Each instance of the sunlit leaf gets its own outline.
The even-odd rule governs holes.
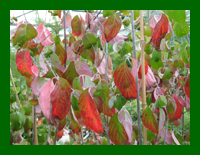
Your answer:
[[[184,25],[179,24],[181,23],[176,22],[173,26],[174,33],[175,33],[178,38],[179,36],[179,38],[188,34],[189,32],[189,26],[187,22],[184,23]]]
[[[83,44],[87,50],[88,49],[92,47],[92,45],[94,45],[97,41],[97,39],[94,34],[90,33],[86,33],[83,37]]]
[[[165,14],[167,14],[169,17],[170,18],[177,22],[178,22],[183,25],[185,24],[186,17],[186,13],[185,10],[163,10]]]

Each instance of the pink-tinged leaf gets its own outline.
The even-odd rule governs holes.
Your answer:
[[[94,18],[94,14],[93,13],[89,13],[89,23],[91,21],[91,17]],[[88,13],[86,11],[85,18],[85,22],[88,23]],[[89,25],[89,27],[90,27],[90,26]]]
[[[52,44],[55,42],[51,40],[51,37],[50,32],[47,28],[43,26],[43,23],[42,23],[38,26],[37,30],[38,36],[37,34],[37,39],[39,39],[39,43],[40,41],[42,45],[47,47],[48,46],[52,45]]]
[[[104,28],[104,32],[106,41],[108,42],[112,40],[112,39],[116,37],[120,29],[122,24],[121,19],[118,14],[114,13],[110,16],[109,16],[107,20],[102,24]]]
[[[67,60],[70,62],[75,60],[76,56],[76,55],[72,50],[70,46],[67,48]],[[77,60],[78,60],[78,59],[77,58]]]
[[[54,87],[53,80],[49,80],[51,81],[46,82],[42,87],[40,90],[39,99],[39,104],[42,111],[47,120],[50,120],[50,95]]]
[[[187,79],[185,83],[184,89],[187,96],[190,98],[190,74],[189,74]]]
[[[156,87],[152,93],[152,95],[151,95],[153,103],[155,103],[156,102],[158,97],[161,95],[165,96],[163,95],[165,95],[165,90],[161,87]]]
[[[83,122],[83,120],[81,116],[80,110],[73,110],[72,106],[71,108],[72,114],[74,119],[79,125],[84,126],[85,126]]]
[[[118,114],[118,118],[119,122],[123,125],[126,132],[128,136],[128,142],[129,142],[131,143],[133,138],[133,134],[132,121],[129,119],[131,119],[131,115],[129,113],[126,109],[122,110],[124,109],[121,109]]]
[[[186,94],[186,110],[189,111],[190,109],[190,99]]]
[[[72,25],[71,24],[72,18],[70,14],[67,14],[65,18],[65,27],[68,28]],[[63,21],[61,23],[64,28],[64,19],[62,17],[61,21]]]
[[[42,55],[40,55],[39,57],[39,61],[40,67],[44,70],[45,74],[49,69],[48,69],[46,64],[45,63]]]
[[[66,62],[67,58],[67,53],[64,49],[60,43],[56,43],[58,44],[55,44],[55,52],[58,56],[60,61],[61,61],[61,65],[62,65]]]
[[[83,119],[85,126],[94,131],[95,132],[99,133],[103,133],[104,132],[103,129],[103,125],[101,121],[101,118],[97,110],[97,106],[96,108],[95,103],[88,91],[88,89],[87,89],[83,91],[80,96],[79,99],[80,106],[79,106],[81,114],[81,116]]]
[[[162,17],[159,15],[154,15],[149,21],[150,26],[152,30],[153,30],[160,19]]]
[[[175,110],[173,114],[169,114],[168,116],[169,120],[169,122],[171,122],[180,118],[182,114],[182,109],[183,107],[176,98],[176,96],[175,98],[173,94],[172,97],[175,101],[176,105],[176,106]]]
[[[71,50],[76,54],[77,54],[81,45],[82,41],[80,40],[76,41],[74,41],[71,45]]]
[[[51,118],[54,122],[54,118],[58,117],[61,120],[66,116],[69,111],[71,104],[70,98],[72,90],[71,91],[71,87],[67,80],[64,79],[59,77],[58,80],[57,80],[54,88],[50,95],[52,108]]]
[[[146,85],[146,89],[150,89],[156,82],[156,80],[152,71],[150,67],[148,65],[148,71],[146,75],[145,76]],[[139,83],[139,88],[142,89],[142,82]]]
[[[97,34],[97,32],[99,29],[97,28],[101,26],[101,24],[103,24],[103,22],[107,19],[103,17],[98,17],[98,19],[95,19],[95,23],[91,20],[91,22],[90,22],[90,30],[89,31],[90,33],[94,33]],[[99,23],[98,20],[101,22]],[[99,26],[97,27],[96,24]],[[95,23],[97,23],[95,24]],[[100,24],[100,23],[102,23]]]
[[[30,41],[28,41],[28,49],[31,50],[31,55],[33,56],[40,55],[41,51],[42,53],[43,47],[40,42],[38,45],[38,43],[34,43],[34,41],[32,40]]]
[[[182,123],[182,116],[178,119],[173,121],[172,123],[177,127]]]
[[[31,75],[35,76],[36,75],[32,72],[32,68],[31,68],[33,64],[30,54],[28,49],[26,50],[21,50],[23,51],[18,50],[16,54],[16,62],[17,68],[23,76],[30,77]]]
[[[109,122],[109,132],[108,132],[110,140],[116,145],[127,145],[131,144],[129,142],[129,138],[123,125],[123,123],[122,125],[118,119],[118,112],[112,116]]]
[[[137,74],[137,60],[133,58],[131,58],[132,60],[133,65],[132,63],[132,68],[131,72],[134,78],[134,80],[136,80]]]
[[[161,18],[157,24],[156,25],[153,32],[152,39],[151,37],[150,43],[154,46],[157,51],[161,51],[160,46],[161,41],[166,35],[168,31],[168,27],[169,23],[167,16],[164,14],[162,14]]]
[[[16,26],[17,28],[23,23],[23,19],[22,21],[18,22]]]
[[[124,62],[121,63],[116,69],[113,76],[114,78],[115,85],[116,85],[119,90],[126,99],[135,99],[137,96],[137,89],[135,81],[133,76],[131,72],[126,64],[125,60]]]
[[[161,108],[159,108],[160,110],[159,124],[159,133],[160,133],[166,121],[165,118],[165,113],[163,109]]]
[[[172,137],[174,141],[177,145],[180,145],[179,141],[177,139],[174,134],[174,129],[172,132]]]
[[[175,99],[184,107],[186,106],[186,103],[182,96],[179,97],[173,94],[172,93],[172,97]]]
[[[156,120],[150,108],[149,107],[145,107],[147,108],[143,111],[142,117],[142,121],[145,127],[149,129],[151,131],[157,134],[158,134],[158,125]]]
[[[92,77],[92,73],[88,64],[82,61],[75,61],[75,64],[74,62],[76,71],[79,75],[87,75],[91,77]]]
[[[38,76],[39,71],[38,67],[34,64],[33,65],[31,68],[32,72],[36,75],[34,76]]]
[[[35,95],[39,96],[41,87],[48,81],[44,79],[46,78],[39,77],[38,75],[38,77],[34,77],[32,82],[31,85],[32,93]]]
[[[123,43],[121,42],[127,39],[128,38],[121,35],[119,33],[116,37],[109,41],[110,44],[115,44],[113,43],[118,42],[118,44],[119,44]]]
[[[168,130],[167,129],[166,142],[166,143],[171,144],[173,143],[172,135],[170,131]],[[162,139],[164,140],[165,136],[166,128],[164,127],[161,131],[161,133],[160,134]]]

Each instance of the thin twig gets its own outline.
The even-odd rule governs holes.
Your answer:
[[[136,77],[137,94],[137,104],[138,120],[138,124],[139,140],[139,145],[142,145],[142,139],[141,126],[140,111],[140,105],[139,90],[138,77],[138,73]],[[135,40],[135,34],[134,25],[133,10],[131,10],[131,19],[132,33],[133,47],[133,51],[134,59],[136,59],[137,61],[136,55]],[[137,63],[138,65],[138,62]]]
[[[27,19],[25,15],[24,10],[23,9],[23,13],[25,20],[25,22],[28,23]]]
[[[19,107],[21,108],[21,106],[18,96],[17,92],[14,81],[11,68],[10,69],[10,74],[13,85],[16,97]]]
[[[65,17],[66,19],[66,14],[65,10],[63,10],[64,22],[64,45],[65,51],[67,51],[66,40],[66,22]],[[64,67],[66,67],[66,62],[65,60]]]
[[[167,136],[168,124],[169,120],[167,115],[167,121],[165,134],[164,140],[164,144],[165,146],[166,136]]]

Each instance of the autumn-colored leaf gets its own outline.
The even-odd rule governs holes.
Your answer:
[[[44,27],[42,22],[39,26],[38,24],[37,30],[38,36],[37,34],[37,39],[39,39],[39,41],[42,45],[47,47],[48,46],[52,45],[54,43],[51,39],[51,35],[49,34],[51,34],[49,30],[45,27]]]
[[[67,68],[64,72],[64,75],[63,75],[65,79],[69,82],[69,83],[71,86],[74,78],[79,76],[79,75],[76,70],[75,68],[74,61],[70,62],[70,63]]]
[[[64,49],[60,43],[56,43],[55,46],[55,52],[58,56],[61,62],[61,66],[62,65],[66,62],[67,58],[67,53]]]
[[[126,99],[133,99],[137,97],[137,89],[135,81],[133,76],[131,72],[126,64],[125,60],[124,62],[121,63],[116,69],[113,76],[114,78],[114,80],[115,84],[122,94]]]
[[[164,14],[162,14],[161,18],[154,28],[152,37],[150,41],[157,51],[161,51],[160,46],[161,41],[166,35],[168,31],[168,27],[169,23],[167,16]]]
[[[103,98],[102,111],[105,115],[112,117],[113,115],[114,113],[115,115],[115,108],[110,108],[109,105],[109,101],[110,97],[100,97]]]
[[[94,101],[90,95],[88,91],[88,89],[85,89],[81,94],[79,98],[79,102],[80,104],[79,109],[80,107],[81,116],[83,119],[84,123],[86,126],[87,127],[95,132],[99,133],[103,133],[103,125],[101,121],[101,118],[97,110],[97,106],[96,108],[95,103]]]
[[[71,115],[71,120],[70,129],[71,129],[73,133],[78,133],[80,129],[80,125],[76,122],[72,114]]]
[[[103,23],[105,37],[107,42],[108,42],[114,38],[118,33],[120,29],[122,24],[121,19],[118,14],[114,13],[112,15],[108,17],[108,19],[104,22],[106,23]]]
[[[94,45],[97,41],[97,40],[96,36],[92,33],[86,33],[83,37],[83,44],[87,50],[88,49],[92,47],[92,45]]]
[[[31,89],[33,94],[39,96],[40,92],[40,90],[42,87],[47,81],[45,78],[41,77],[37,76],[39,77],[34,77],[32,82],[31,85]]]
[[[35,28],[34,28],[32,24],[26,23],[27,24],[22,24],[18,26],[15,34],[13,38],[13,46],[17,45],[21,46],[28,41],[33,39],[37,36],[37,32]]]
[[[70,14],[67,14],[65,18],[66,19],[62,19],[64,18],[64,16],[61,20],[62,22],[61,23],[64,28],[64,20],[65,20],[65,27],[68,28],[72,25],[71,24],[72,18]]]
[[[92,47],[88,49],[85,48],[84,45],[82,45],[79,50],[81,57],[82,57],[89,60],[93,62],[95,62],[95,52],[93,47]]]
[[[118,112],[112,116],[109,122],[109,132],[108,132],[110,140],[116,145],[127,145],[131,144],[129,142],[129,138],[123,125],[124,124],[121,124],[118,118]]]
[[[35,106],[38,105],[38,99],[32,99],[28,101],[31,105]]]
[[[72,20],[71,22],[72,32],[73,35],[79,37],[83,37],[85,27],[84,29],[84,27],[85,23],[81,16],[80,15],[80,19],[78,15],[76,15]]]
[[[165,94],[165,90],[161,87],[156,87],[153,91],[151,97],[152,97],[152,101],[155,103],[157,100],[157,99],[160,95],[164,95]]]
[[[76,55],[73,51],[70,46],[67,48],[67,60],[70,62],[74,61],[76,57]],[[78,58],[77,59],[78,61]]]
[[[50,120],[50,95],[54,87],[53,80],[49,80],[51,81],[46,82],[42,87],[40,90],[39,99],[39,104],[42,111],[47,120]]]
[[[79,75],[87,75],[91,77],[92,77],[92,73],[88,64],[83,61],[75,61],[74,63],[76,71]]]
[[[184,89],[187,96],[190,98],[190,74],[189,74],[187,79],[185,83]]]
[[[157,134],[158,134],[158,125],[156,120],[150,108],[149,107],[145,107],[147,108],[143,111],[142,117],[142,121],[145,127],[149,129],[151,131]]]
[[[142,76],[142,66],[141,64],[138,72],[138,78],[140,78],[141,80]],[[148,65],[146,61],[145,62],[145,76],[147,74],[148,70]]]
[[[70,84],[64,79],[59,77],[58,80],[57,80],[54,88],[50,95],[52,108],[51,118],[54,119],[56,117],[57,117],[61,120],[66,116],[69,111],[71,104],[70,98],[72,90]]]
[[[165,114],[163,109],[161,108],[159,108],[160,112],[159,119],[159,133],[160,133],[166,121],[165,120]]]
[[[171,144],[173,143],[172,135],[170,131],[168,130],[167,129],[166,139],[166,143]],[[164,140],[165,138],[166,128],[165,127],[161,130],[160,134],[162,139]]]
[[[33,75],[34,76],[36,75],[33,72],[31,66],[32,68],[33,63],[28,49],[26,50],[18,50],[16,54],[16,63],[18,71],[24,76],[29,77]]]

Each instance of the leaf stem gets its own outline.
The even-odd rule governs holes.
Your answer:
[[[65,17],[66,19],[66,14],[65,10],[63,10],[63,14],[64,18],[63,17],[64,21],[64,47],[66,52],[67,52],[66,39],[66,22]],[[66,62],[65,60],[64,67],[66,67]]]

